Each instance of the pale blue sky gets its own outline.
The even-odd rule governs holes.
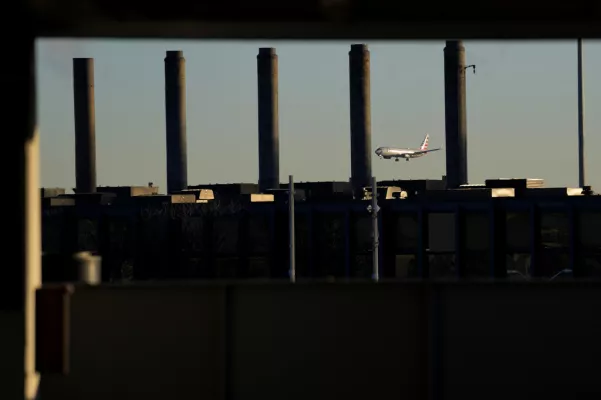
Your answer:
[[[97,163],[98,185],[145,185],[151,181],[165,190],[164,51],[184,50],[187,71],[188,184],[258,181],[256,53],[259,47],[276,47],[279,57],[280,129],[280,171],[282,183],[292,173],[297,181],[346,180],[350,177],[348,74],[348,53],[350,42],[270,42],[111,40],[42,40],[37,43],[38,114],[41,136],[42,184],[47,187],[73,187],[75,182],[72,57],[93,57],[95,61]],[[488,177],[543,177],[549,186],[577,186],[577,129],[576,42],[465,42],[467,63],[477,65],[477,75],[467,75],[469,183],[481,183]],[[371,53],[372,146],[418,146],[427,131],[431,136],[431,146],[444,145],[443,42],[418,42],[368,42]],[[588,183],[601,192],[601,110],[601,40],[584,44]],[[373,170],[378,179],[409,178],[438,178],[445,173],[445,154],[443,150],[420,159],[398,163],[373,157]]]

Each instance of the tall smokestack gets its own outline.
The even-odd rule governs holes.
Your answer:
[[[166,116],[166,136],[167,158],[167,192],[172,193],[178,191],[187,189],[187,150],[186,127],[186,99],[185,76],[185,60],[183,55],[183,51],[167,51],[165,60],[165,94]]]
[[[458,188],[461,184],[468,184],[467,155],[467,133],[466,110],[466,87],[465,76],[466,72],[465,59],[465,49],[461,41],[447,41],[444,51],[445,95],[445,117],[446,139],[446,154],[447,188]]]
[[[351,182],[356,198],[365,186],[369,186],[372,174],[371,163],[371,113],[370,90],[370,54],[366,44],[353,44],[349,53],[350,104],[351,150]]]
[[[276,52],[274,48],[260,48],[257,57],[258,89],[258,119],[259,141],[259,188],[262,192],[268,189],[279,189],[279,127],[278,104],[278,60]]]
[[[94,58],[73,58],[74,97],[75,131],[76,169],[76,193],[90,193],[96,191],[96,164],[95,131],[94,76]]]

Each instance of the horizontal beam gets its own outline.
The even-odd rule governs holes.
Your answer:
[[[542,39],[577,38],[597,38],[601,36],[601,8],[594,2],[580,0],[556,4],[541,0],[507,0],[492,2],[465,0],[459,6],[454,2],[437,4],[434,8],[430,3],[414,3],[408,8],[400,3],[381,0],[300,0],[293,1],[257,0],[249,2],[208,2],[173,0],[167,4],[143,2],[139,0],[65,0],[61,1],[31,2],[37,36],[46,37],[117,37],[140,38],[160,37],[165,38],[268,38],[291,39],[437,39],[459,38],[466,39],[537,38]]]
[[[411,23],[367,23],[359,25],[339,25],[331,23],[302,22],[298,23],[219,23],[199,21],[116,22],[112,21],[93,21],[89,22],[75,21],[63,24],[38,26],[36,37],[113,38],[122,38],[139,39],[144,38],[189,39],[266,39],[275,38],[287,40],[352,40],[358,38],[362,40],[443,40],[448,37],[460,37],[466,40],[475,39],[564,39],[578,36],[588,40],[601,37],[601,22],[579,23],[566,23],[559,25],[549,22],[530,20],[518,22],[507,20],[493,23],[452,23]]]

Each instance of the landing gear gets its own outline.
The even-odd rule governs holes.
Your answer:
[[[399,158],[395,158],[395,161],[398,162],[399,160]]]
[[[408,158],[404,159],[408,162],[410,159]]]

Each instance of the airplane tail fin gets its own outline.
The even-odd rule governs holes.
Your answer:
[[[426,150],[428,149],[429,141],[429,134],[426,134],[422,143],[420,147],[420,150]]]

